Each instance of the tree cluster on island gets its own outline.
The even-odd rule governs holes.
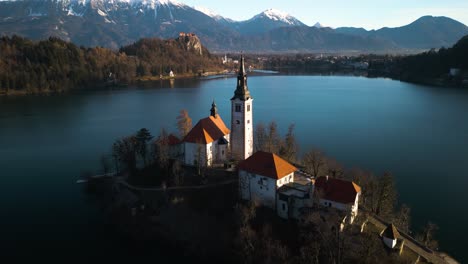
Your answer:
[[[336,221],[324,221],[322,216],[317,212],[308,213],[305,221],[290,221],[286,223],[268,209],[260,207],[254,202],[245,203],[237,201],[237,188],[224,187],[204,189],[192,192],[168,192],[154,194],[155,198],[147,192],[138,194],[141,199],[158,200],[158,205],[149,216],[158,218],[158,225],[176,226],[184,239],[205,240],[211,241],[199,248],[196,241],[187,242],[187,254],[207,260],[218,259],[235,263],[408,263],[409,259],[390,252],[385,248],[375,230],[361,232],[360,226],[368,214],[375,215],[396,225],[400,231],[411,233],[411,210],[409,206],[398,203],[395,181],[391,173],[385,173],[380,176],[358,169],[347,169],[319,149],[307,150],[299,159],[299,151],[294,131],[294,124],[290,125],[285,135],[281,136],[275,121],[267,124],[258,123],[255,129],[255,149],[276,153],[316,177],[328,175],[334,177],[353,181],[362,186],[361,213],[354,224],[339,232],[334,225],[340,219],[338,212],[331,210],[331,218],[335,214]],[[168,132],[163,128],[157,137],[153,137],[148,129],[142,128],[133,135],[116,140],[112,149],[116,169],[127,175],[129,184],[148,187],[163,187],[186,186],[203,184],[201,177],[194,169],[182,166],[180,162],[171,159],[168,150]],[[154,224],[148,223],[148,216],[141,216],[145,219],[129,228],[127,220],[123,221],[121,229],[131,229],[135,240],[142,236],[160,239],[159,234],[148,231],[154,229]],[[438,226],[430,222],[415,236],[422,244],[436,250],[438,245],[434,236]],[[191,119],[186,110],[181,111],[175,122],[182,138],[191,128]],[[165,214],[189,214],[191,224],[187,226],[187,218],[165,218]],[[125,209],[119,208],[119,215],[125,219],[128,214],[120,215]],[[134,234],[135,230],[149,230],[142,234]],[[137,168],[138,160],[143,163],[143,167]],[[193,225],[197,225],[197,230],[189,229]],[[219,244],[227,238],[228,244]],[[140,210],[142,215],[146,215],[145,210]],[[151,203],[146,200],[149,209]],[[216,227],[212,222],[216,218]]]
[[[222,68],[221,59],[211,54],[203,47],[198,50],[193,49],[181,38],[164,40],[155,38],[149,39],[142,39],[133,44],[122,47],[117,51],[106,48],[98,47],[89,48],[81,47],[54,37],[41,41],[33,41],[17,36],[7,37],[0,37],[0,94],[59,92],[74,89],[90,89],[103,86],[125,85],[140,79],[155,77],[166,76],[172,71],[179,75],[196,75],[204,71],[218,71]]]

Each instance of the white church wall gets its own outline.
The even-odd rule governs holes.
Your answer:
[[[195,159],[194,159],[196,151],[196,144],[194,143],[185,142],[184,145],[184,154],[185,158],[184,159],[184,163],[187,165],[195,165]]]
[[[214,150],[213,143],[209,143],[205,145],[205,149],[204,150],[206,154],[206,160],[203,161],[205,162],[201,164],[206,164],[206,166],[211,166],[213,162],[213,152]]]
[[[239,173],[240,181],[245,183],[240,189],[241,193],[241,197],[245,200],[254,200],[258,201],[261,205],[269,207],[275,210],[276,190],[276,182],[274,179],[264,176],[246,172],[247,171],[240,170]]]
[[[206,152],[208,148],[207,145],[187,142],[184,143],[185,155],[185,164],[188,165],[193,166],[197,165],[198,161],[201,164],[207,164],[207,157]]]
[[[244,152],[244,156],[246,160],[249,157],[253,154],[253,99],[248,99],[250,100],[245,101],[244,107],[245,119],[244,117],[245,136],[244,145],[245,143]]]
[[[236,98],[235,100],[232,100],[231,111],[231,146],[233,154],[239,156],[238,159],[246,159],[253,154],[253,99],[249,99],[245,101]]]

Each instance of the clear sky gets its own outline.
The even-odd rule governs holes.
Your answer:
[[[223,16],[236,20],[245,20],[267,9],[272,8],[286,12],[294,16],[307,25],[311,26],[318,22],[326,26],[335,27],[345,26],[362,27],[369,29],[377,29],[385,26],[392,27],[396,27],[408,24],[420,17],[425,15],[442,16],[447,16],[468,25],[468,0],[350,0],[322,0],[318,1],[314,0],[231,0],[227,1],[215,0],[177,0],[191,6],[201,6],[209,9]]]

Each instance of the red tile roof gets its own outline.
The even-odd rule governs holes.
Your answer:
[[[356,195],[361,192],[361,187],[351,181],[347,181],[328,177],[328,181],[326,177],[322,176],[315,179],[315,185],[316,189],[324,195],[321,198],[332,201],[341,203],[346,204],[355,203]]]
[[[172,134],[169,134],[168,139],[168,143],[170,146],[180,144],[181,142],[181,140],[176,136]]]
[[[191,130],[182,141],[186,142],[207,144],[212,142],[230,133],[230,130],[228,129],[219,115],[216,115],[216,117],[210,116],[206,118],[200,120]]]
[[[297,170],[297,168],[275,154],[261,151],[258,151],[252,155],[252,156],[238,164],[238,169],[243,170],[260,175],[269,177],[275,179],[280,179]]]

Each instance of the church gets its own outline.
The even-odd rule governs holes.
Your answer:
[[[253,99],[250,95],[247,84],[247,77],[245,67],[244,58],[241,56],[240,66],[237,78],[237,86],[234,95],[231,99],[231,129],[228,129],[218,112],[215,102],[213,101],[209,116],[198,121],[198,122],[183,139],[183,160],[186,165],[195,166],[199,164],[210,167],[216,164],[221,164],[230,159],[241,160],[245,160],[253,154]]]
[[[218,112],[215,102],[213,101],[209,116],[200,120],[183,139],[184,155],[184,164],[192,166],[202,165],[208,167],[220,164],[232,159],[239,161],[237,165],[239,181],[239,195],[242,200],[255,201],[276,211],[279,216],[286,219],[292,218],[299,219],[303,211],[313,207],[315,196],[317,205],[324,208],[332,207],[343,212],[344,219],[351,224],[358,213],[358,204],[361,188],[353,182],[326,177],[310,178],[305,177],[295,166],[275,154],[261,151],[253,152],[253,99],[248,88],[244,59],[241,56],[236,88],[231,99],[231,125],[228,129]]]

